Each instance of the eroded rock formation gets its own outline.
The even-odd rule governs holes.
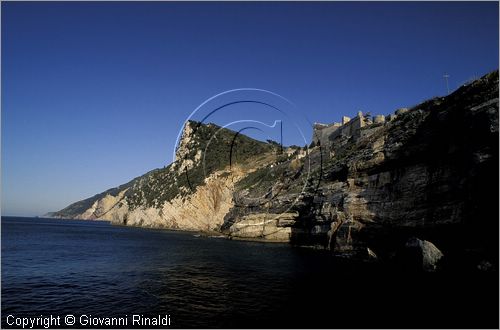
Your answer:
[[[439,245],[445,256],[468,257],[474,262],[480,258],[497,267],[498,227],[498,72],[493,72],[478,80],[460,88],[449,96],[432,99],[409,109],[403,108],[388,116],[376,116],[373,120],[361,114],[352,119],[347,118],[333,128],[323,127],[317,141],[329,141],[307,149],[295,147],[286,149],[282,154],[275,144],[256,141],[238,134],[238,148],[229,150],[234,144],[235,133],[212,124],[206,125],[194,122],[186,124],[175,162],[163,169],[155,170],[126,184],[72,205],[51,215],[58,217],[86,219],[106,219],[119,224],[178,229],[221,232],[230,237],[290,242],[297,245],[327,249],[342,255],[357,255],[384,260],[391,257],[413,236]],[[217,134],[218,143],[206,145]]]

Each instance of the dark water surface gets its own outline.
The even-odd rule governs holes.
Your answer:
[[[189,233],[112,226],[107,223],[27,218],[2,217],[2,325],[7,328],[6,319],[7,315],[22,316],[84,314],[99,317],[117,317],[134,314],[151,315],[170,314],[171,327],[277,327],[281,328],[426,327],[498,327],[498,279],[462,274],[428,274],[415,276],[334,259],[327,253],[280,244],[245,242],[195,236]]]

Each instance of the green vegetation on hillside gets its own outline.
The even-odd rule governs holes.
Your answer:
[[[277,146],[273,143],[267,143],[256,140],[228,129],[222,128],[214,124],[203,124],[190,120],[187,124],[192,126],[193,132],[189,138],[189,149],[183,158],[161,169],[156,169],[123,185],[111,189],[87,199],[74,203],[62,210],[51,214],[53,216],[70,218],[81,214],[91,207],[94,203],[107,195],[117,196],[122,191],[127,189],[124,200],[131,210],[140,207],[158,207],[178,196],[183,197],[195,191],[197,187],[204,184],[205,178],[216,171],[235,165],[249,167],[248,160],[254,158],[275,152]],[[183,169],[179,168],[184,163],[191,164]]]

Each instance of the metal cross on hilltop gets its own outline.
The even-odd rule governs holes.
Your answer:
[[[443,76],[444,77],[446,81],[447,93],[448,94],[450,93],[448,81],[449,76],[450,77],[449,75],[445,73]]]

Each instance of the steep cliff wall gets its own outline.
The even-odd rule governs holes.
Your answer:
[[[304,172],[292,182],[279,181],[287,187],[281,190],[279,195],[261,198],[259,205],[240,207],[236,204],[226,216],[224,228],[229,235],[237,236],[242,224],[268,213],[287,216],[286,224],[280,224],[278,215],[267,223],[267,231],[256,232],[258,237],[273,236],[272,226],[276,232],[288,233],[292,244],[315,246],[343,254],[390,258],[414,235],[432,241],[451,258],[467,258],[477,265],[484,258],[498,261],[498,71],[458,90],[445,98],[435,98],[391,117],[390,121],[372,124],[361,128],[359,135],[336,140],[330,147],[321,149],[317,147],[310,151],[311,173]],[[247,196],[258,195],[263,188],[262,183],[255,187],[241,188],[238,194]],[[297,188],[309,173],[308,184],[303,191]],[[288,173],[290,163],[283,163],[283,172]],[[271,191],[277,183],[270,183]],[[295,211],[297,216],[289,218]],[[288,210],[286,205],[294,205]]]
[[[175,162],[163,169],[153,171],[124,185],[70,206],[54,214],[58,217],[92,219],[107,219],[120,224],[192,230],[218,231],[235,238],[258,239],[281,241],[327,249],[343,254],[390,257],[412,236],[430,240],[448,256],[497,260],[498,234],[498,72],[494,72],[458,90],[446,97],[433,99],[380,120],[360,126],[353,134],[331,137],[331,144],[306,150],[291,150],[279,155],[276,145],[259,142],[217,126],[187,122]]]
[[[234,184],[257,167],[266,165],[270,162],[269,157],[275,158],[276,146],[254,140],[213,124],[204,125],[190,120],[185,125],[180,143],[176,152],[176,160],[165,168],[152,171],[123,185],[92,197],[83,201],[77,202],[60,211],[49,214],[54,217],[76,219],[94,219],[109,220],[113,223],[125,225],[200,231],[216,231],[220,229],[224,216],[233,204],[232,197]],[[218,143],[209,143],[214,139]]]

